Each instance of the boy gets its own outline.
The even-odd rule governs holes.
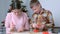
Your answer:
[[[31,0],[30,3],[30,7],[34,12],[32,16],[32,21],[31,19],[32,24],[32,28],[38,29],[39,31],[39,29],[42,30],[48,30],[47,26],[48,27],[54,27],[54,22],[52,14],[49,10],[46,10],[43,8],[42,7],[38,0]]]

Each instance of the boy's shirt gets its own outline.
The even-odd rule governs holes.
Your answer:
[[[54,22],[52,14],[50,11],[43,9],[42,9],[40,14],[37,14],[35,12],[32,16],[32,20],[31,18],[32,23],[44,24],[45,24],[45,26],[49,27],[53,27],[54,26]]]

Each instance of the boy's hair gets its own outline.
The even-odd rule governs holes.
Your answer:
[[[33,5],[38,5],[39,3],[41,7],[42,7],[39,1],[37,0],[31,0],[30,3],[30,7],[31,9]]]

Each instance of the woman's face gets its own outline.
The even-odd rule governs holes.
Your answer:
[[[21,9],[16,9],[12,10],[15,15],[17,16],[21,15]]]

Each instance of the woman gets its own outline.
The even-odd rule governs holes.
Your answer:
[[[22,11],[21,8],[19,8],[20,7],[18,3],[15,5],[13,4],[12,6],[15,6],[15,7],[13,7],[13,9],[12,12],[11,12],[7,14],[6,19],[5,20],[6,33],[9,34],[11,33],[11,31],[14,31],[15,30],[19,32],[21,32],[25,30],[29,30],[29,23],[28,23],[28,17],[27,17],[27,14],[23,12]],[[19,7],[18,7],[19,6]]]

